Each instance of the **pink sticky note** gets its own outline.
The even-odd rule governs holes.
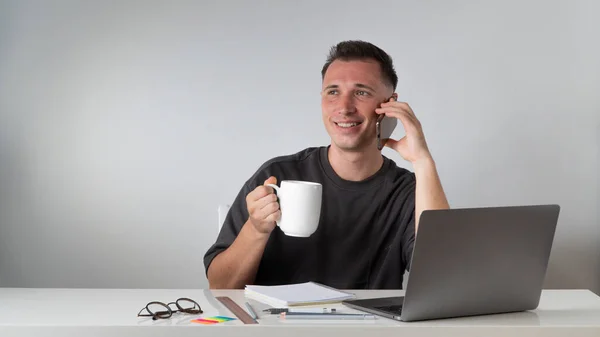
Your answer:
[[[206,324],[214,324],[219,323],[219,321],[206,319],[196,319],[191,321],[195,323]]]

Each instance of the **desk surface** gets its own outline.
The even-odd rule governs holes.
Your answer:
[[[195,318],[219,315],[234,317],[214,296],[228,296],[242,306],[246,299],[242,290],[163,289],[47,289],[25,288],[0,288],[0,335],[38,336],[59,334],[77,336],[83,334],[87,336],[121,335],[134,336],[190,335],[197,336],[209,335],[232,336],[258,335],[267,336],[307,336],[332,335],[357,336],[374,333],[380,336],[395,336],[404,335],[427,336],[431,335],[456,336],[480,335],[493,336],[538,336],[543,335],[600,336],[600,297],[587,290],[544,290],[538,309],[527,312],[469,317],[406,323],[379,317],[375,320],[363,321],[286,321],[261,311],[270,306],[248,299],[260,316],[258,325],[245,325],[238,320],[208,326],[190,322]],[[175,314],[169,319],[153,321],[149,318],[137,317],[137,313],[150,301],[172,301],[181,297],[189,297],[197,301],[205,312],[201,315]],[[358,290],[353,292],[360,298],[392,296],[401,296],[404,292],[400,290]],[[358,312],[339,304],[329,306],[344,312]]]

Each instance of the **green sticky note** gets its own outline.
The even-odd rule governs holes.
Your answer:
[[[220,322],[224,322],[234,320],[236,319],[234,318],[223,316],[214,316],[214,317],[207,318],[212,320],[212,319],[216,320]]]

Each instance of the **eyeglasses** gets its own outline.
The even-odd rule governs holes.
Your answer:
[[[172,314],[177,312],[181,312],[189,314],[199,314],[203,313],[202,309],[201,309],[199,304],[193,300],[188,298],[178,298],[175,302],[171,302],[166,304],[162,302],[156,301],[149,302],[144,308],[142,308],[138,314],[138,317],[152,317],[153,320],[170,318]],[[170,305],[175,305],[178,309],[171,309]],[[142,313],[145,309],[148,313]]]

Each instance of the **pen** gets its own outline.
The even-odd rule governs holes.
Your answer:
[[[363,314],[342,314],[336,313],[338,314],[318,313],[281,313],[279,318],[286,319],[306,319],[310,320],[317,319],[331,319],[335,320],[339,319],[356,320],[362,320],[375,319],[375,315]]]
[[[257,315],[251,306],[248,302],[245,302],[245,305],[253,319],[258,319],[258,317]]]
[[[269,308],[262,311],[269,312],[272,314],[276,314],[292,312],[301,313],[336,313],[336,308]]]

